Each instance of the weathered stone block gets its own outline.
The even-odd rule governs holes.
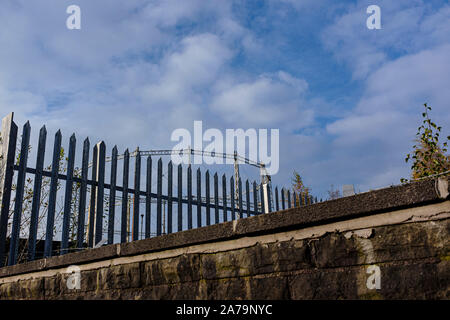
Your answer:
[[[328,234],[318,239],[314,239],[310,240],[309,244],[311,248],[311,258],[315,266],[319,268],[324,268],[344,266],[353,265],[357,264],[360,252],[354,238],[346,239],[343,234],[337,233],[331,233],[333,234]]]
[[[350,268],[337,268],[335,269],[330,269],[308,270],[289,277],[289,286],[290,298],[295,300],[304,299],[319,299],[323,300],[328,299],[358,299],[357,280],[357,271]]]
[[[0,286],[0,300],[17,300],[28,299],[39,300],[44,299],[43,292],[44,284],[43,279],[31,279],[27,280],[21,280],[23,281],[5,283]]]
[[[97,273],[97,286],[96,291],[103,290],[119,289],[136,288],[140,287],[141,274],[140,269],[140,263],[131,263],[122,265],[112,266],[105,268],[99,269]]]
[[[377,263],[395,260],[420,259],[430,257],[436,257],[445,254],[450,250],[450,240],[449,236],[450,224],[450,219],[438,222],[432,221],[380,227],[374,228],[374,235],[370,238],[374,252],[374,257]]]
[[[172,258],[143,262],[142,277],[143,285],[145,286],[167,284],[192,281],[197,281],[201,278],[200,271],[200,258],[196,253],[191,255],[184,255]]]
[[[249,299],[250,295],[250,289],[249,278],[234,278],[230,279],[226,279],[212,280],[206,282],[206,290],[208,299],[213,300],[240,300]]]
[[[202,278],[207,279],[214,279],[229,278],[241,276],[248,276],[252,274],[254,254],[254,248],[246,248],[232,251],[220,252],[212,254],[204,254],[201,256],[202,274]]]
[[[288,281],[287,277],[282,276],[274,274],[276,275],[250,278],[249,282],[250,288],[250,295],[246,298],[253,300],[274,300],[289,299],[290,294],[289,292]]]
[[[312,267],[312,266],[310,249],[306,241],[297,241],[292,240],[288,241],[266,244],[259,244],[253,249],[254,255],[252,260],[253,266],[252,274],[256,274],[297,270]]]

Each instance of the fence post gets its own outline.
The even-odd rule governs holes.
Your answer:
[[[124,153],[123,172],[123,178],[122,187],[123,185],[122,194],[122,201],[121,224],[121,243],[123,243],[127,242],[128,237],[127,230],[127,222],[128,200],[128,192],[129,170],[129,151],[127,148]]]
[[[168,206],[167,207],[167,233],[172,233],[173,225],[173,173],[173,166],[172,161],[169,161],[168,165],[167,180],[168,180],[167,187]]]
[[[279,211],[279,200],[278,187],[275,187],[275,210],[278,211]]]
[[[152,160],[151,156],[148,156],[147,159],[146,181],[146,203],[145,224],[145,238],[150,238],[151,234],[151,192],[152,170]]]
[[[218,224],[219,222],[219,211],[218,204],[219,206],[218,185],[218,176],[217,171],[214,175],[214,210],[215,224]]]
[[[139,224],[140,202],[140,188],[141,166],[141,158],[139,148],[137,148],[136,152],[135,163],[134,192],[133,218],[133,228],[132,237],[133,241],[138,240],[139,238]]]
[[[265,208],[266,208],[265,202],[267,198],[265,197],[264,192],[264,186],[262,182],[260,185],[260,192],[261,208],[261,213],[264,214],[262,213],[267,213]]]
[[[97,144],[97,171],[96,169],[97,174],[96,179],[98,186],[96,189],[97,195],[96,194],[95,227],[95,234],[93,246],[95,247],[102,240],[103,236],[103,225],[104,203],[104,190],[105,172],[105,168],[106,148],[105,143],[102,141]]]
[[[54,222],[56,207],[58,184],[58,177],[60,161],[61,149],[61,143],[62,137],[59,129],[55,135],[53,153],[52,167],[50,185],[48,205],[47,216],[46,236],[45,240],[44,257],[46,258],[52,256],[52,251],[54,228]]]
[[[254,208],[254,213],[255,215],[259,214],[258,201],[258,195],[257,190],[256,183],[254,180],[253,185],[253,192]]]
[[[239,219],[243,218],[243,199],[242,194],[243,196],[242,189],[242,182],[240,176],[238,179],[238,203],[239,209],[238,207],[239,213]]]
[[[177,192],[177,202],[178,200],[177,211],[178,215],[177,216],[177,223],[178,231],[182,231],[182,183],[182,166],[180,163],[178,166],[177,173],[177,177],[178,181],[177,186],[178,187]]]
[[[111,175],[110,184],[109,201],[108,234],[108,244],[114,244],[114,233],[115,211],[116,190],[117,184],[116,186],[117,180],[117,160],[118,154],[117,145],[112,149],[111,168]]]
[[[210,206],[210,177],[209,170],[207,170],[205,176],[205,188],[206,206],[206,224],[208,227],[211,223]]]
[[[31,128],[29,122],[24,125],[23,130],[20,153],[20,157],[19,168],[17,178],[16,190],[15,195],[15,201],[13,221],[10,238],[10,248],[9,252],[8,265],[13,265],[17,263],[17,257],[19,244],[20,228],[21,219],[23,206],[22,207],[23,201],[25,184],[27,163],[28,157],[28,150],[30,138],[30,134]]]
[[[80,186],[80,197],[78,209],[78,215],[77,238],[77,248],[82,249],[84,245],[85,225],[86,202],[87,196],[87,184],[89,159],[90,143],[88,137],[84,141],[83,146],[82,165],[81,178],[82,180]]]
[[[231,220],[235,220],[236,219],[235,212],[235,186],[233,177],[230,177],[230,198],[231,216]]]
[[[32,210],[30,220],[29,236],[28,245],[28,260],[31,261],[35,259],[35,255],[37,234],[39,213],[41,197],[41,192],[34,192],[33,195],[32,206]],[[46,127],[44,125],[40,131],[39,138],[39,142],[37,151],[36,168],[36,173],[34,181],[34,185],[33,190],[41,190],[42,186],[42,174],[44,162],[45,152],[46,139],[47,135]]]
[[[201,189],[201,172],[199,167],[197,170],[197,227],[201,227],[202,225],[202,213],[201,206],[202,202]]]
[[[73,182],[74,162],[75,158],[76,138],[74,133],[70,139],[68,160],[67,169],[67,176],[65,193],[64,204],[63,224],[62,237],[61,243],[60,254],[64,254],[68,252],[69,236],[69,231],[71,215],[71,209],[73,186]]]
[[[264,207],[263,213],[267,213],[271,212],[270,199],[268,184],[267,183],[263,183],[262,185],[261,183],[261,188],[262,192],[261,193],[261,201],[263,204],[263,209]]]
[[[165,233],[165,230],[163,229],[162,222],[162,160],[160,157],[157,164],[157,218],[156,216],[157,230],[156,235],[159,236],[163,233]]]
[[[12,184],[14,169],[14,162],[17,138],[18,127],[13,120],[14,113],[11,113],[2,119],[1,139],[2,138],[0,161],[0,191],[1,203],[0,226],[0,266],[4,265],[7,230]]]
[[[86,237],[87,239],[88,247],[94,247],[94,237],[93,239],[94,233],[95,214],[96,194],[96,186],[93,184],[96,183],[97,175],[97,168],[98,166],[97,162],[98,156],[98,150],[96,144],[93,149],[92,162],[92,166],[91,179],[93,183],[90,190],[90,200],[88,216],[87,223],[87,233]]]
[[[226,176],[227,175],[223,174],[222,179],[222,192],[223,216],[223,220],[225,223],[228,219],[227,214],[227,196],[226,185],[227,183]]]
[[[188,229],[192,229],[193,228],[193,224],[192,205],[192,171],[191,166],[189,163],[187,170],[187,183],[188,203]]]
[[[250,215],[250,191],[249,182],[250,181],[246,180],[246,205],[247,217],[250,217],[251,213]]]

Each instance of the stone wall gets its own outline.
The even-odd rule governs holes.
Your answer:
[[[429,180],[422,183],[376,191],[351,197],[198,229],[125,244],[112,245],[0,269],[0,299],[450,299],[450,247],[449,242],[450,218],[450,201],[448,197],[448,180],[442,181]],[[369,210],[369,200],[378,205],[377,210]],[[329,213],[326,219],[319,215],[324,211]]]

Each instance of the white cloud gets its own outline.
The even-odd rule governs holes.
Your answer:
[[[334,23],[322,32],[321,37],[325,47],[339,60],[349,66],[353,74],[354,79],[366,79],[370,73],[390,60],[391,56],[416,53],[426,48],[450,42],[448,35],[450,20],[450,8],[447,4],[435,11],[430,11],[425,1],[401,1],[380,1],[376,4],[381,8],[381,30],[369,30],[366,26],[366,19],[370,15],[366,14],[367,1],[360,1],[355,5],[348,8],[345,14],[336,18]]]
[[[450,82],[450,45],[445,45],[429,50],[424,50],[418,53],[405,56],[385,64],[368,78],[366,90],[356,107],[351,114],[326,126],[327,132],[334,137],[333,148],[342,150],[338,157],[342,159],[348,158],[348,166],[352,163],[350,159],[363,150],[369,158],[368,166],[372,174],[361,180],[363,188],[387,186],[392,183],[398,183],[401,177],[408,177],[408,168],[404,162],[404,158],[411,150],[415,133],[421,121],[420,116],[422,104],[426,102],[433,108],[431,115],[432,119],[448,131],[450,127],[450,115],[448,111],[448,103],[450,96],[448,89]]]
[[[295,126],[301,127],[312,121],[312,112],[306,109],[303,103],[303,98],[308,86],[305,80],[296,78],[285,72],[281,71],[274,75],[263,75],[252,81],[232,83],[227,87],[220,90],[213,100],[212,105],[213,110],[228,122],[237,125],[258,126],[283,125],[283,128]],[[292,119],[297,119],[293,123]]]

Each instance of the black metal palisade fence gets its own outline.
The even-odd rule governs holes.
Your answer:
[[[46,217],[45,239],[43,257],[50,257],[55,254],[64,254],[69,252],[69,231],[71,219],[76,219],[76,240],[72,245],[77,250],[92,248],[103,240],[103,228],[107,228],[107,244],[114,243],[115,202],[117,192],[122,194],[120,233],[120,242],[128,242],[128,195],[134,196],[134,203],[132,215],[132,241],[139,240],[139,214],[143,214],[145,218],[140,225],[146,229],[142,237],[151,238],[152,200],[156,202],[156,236],[183,230],[183,220],[187,218],[187,229],[193,228],[193,206],[196,206],[196,223],[198,227],[220,222],[220,212],[222,212],[222,221],[232,220],[282,209],[314,203],[317,199],[309,196],[302,198],[293,192],[292,198],[289,190],[281,189],[281,200],[277,187],[267,201],[261,201],[264,197],[262,184],[245,182],[245,198],[243,198],[242,182],[239,177],[237,194],[233,177],[228,180],[224,174],[222,178],[222,194],[219,202],[219,178],[216,172],[213,177],[213,191],[211,196],[209,170],[205,173],[203,186],[201,169],[196,171],[196,196],[192,191],[192,169],[190,165],[186,169],[187,196],[183,196],[183,169],[180,163],[177,169],[177,194],[173,195],[173,166],[171,160],[167,166],[167,194],[163,194],[163,183],[162,179],[163,165],[161,158],[157,162],[156,193],[152,192],[152,157],[146,157],[145,190],[141,190],[141,156],[138,152],[135,157],[134,188],[129,188],[130,154],[127,149],[123,156],[123,178],[121,186],[117,185],[118,157],[117,146],[112,149],[109,184],[105,182],[106,152],[105,142],[101,142],[93,147],[92,166],[89,165],[90,142],[87,137],[83,142],[81,175],[74,175],[76,144],[75,133],[70,137],[66,169],[64,174],[60,172],[60,157],[62,138],[60,130],[55,135],[51,169],[47,171],[44,167],[44,158],[47,135],[45,126],[40,129],[35,169],[28,167],[28,158],[31,128],[28,121],[23,127],[19,158],[17,163],[16,153],[18,130],[12,113],[2,120],[0,180],[1,213],[0,218],[0,266],[17,264],[25,183],[27,174],[34,175],[32,200],[27,243],[27,261],[36,260],[38,218],[40,210],[42,182],[44,177],[50,179]],[[65,181],[63,214],[61,238],[59,251],[55,253],[54,247],[56,202],[59,181]],[[15,194],[12,223],[9,229],[10,210],[14,171],[16,171]],[[77,212],[73,212],[71,205],[73,198],[73,186],[76,182],[79,186]],[[107,210],[107,225],[104,225],[104,200],[108,195]],[[145,198],[145,210],[141,213],[139,204],[141,198]],[[202,206],[206,211],[206,222],[202,220]],[[167,214],[162,212],[163,200],[167,207]],[[167,216],[167,227],[163,227],[163,221]],[[173,212],[173,204],[177,204],[177,212]],[[227,196],[227,184],[231,193]],[[87,177],[91,167],[91,178]],[[90,187],[90,198],[88,203],[88,192]],[[105,188],[110,192],[105,196]],[[9,251],[6,249],[9,239]],[[175,223],[177,230],[172,230]]]

